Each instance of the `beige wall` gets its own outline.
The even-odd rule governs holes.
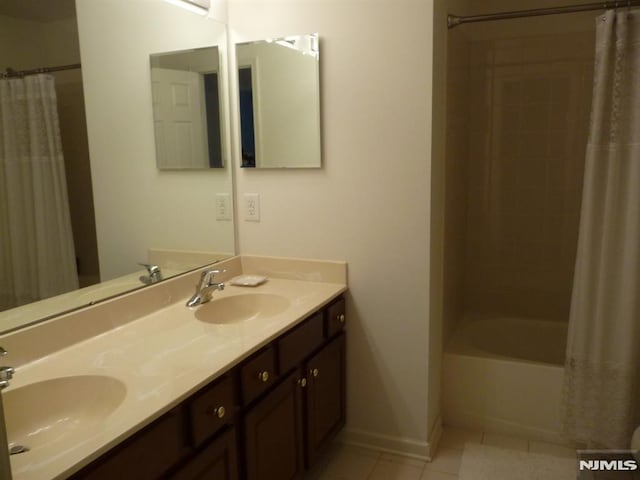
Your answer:
[[[429,414],[430,378],[430,249],[432,34],[433,1],[392,0],[331,2],[320,0],[302,2],[233,0],[228,4],[232,39],[239,42],[283,35],[320,32],[321,64],[323,167],[316,170],[238,170],[236,177],[239,206],[244,192],[261,194],[261,222],[238,221],[239,241],[241,253],[346,260],[349,268],[348,321],[348,439],[426,456],[431,419]]]
[[[132,271],[137,262],[146,260],[148,248],[205,251],[234,252],[233,224],[228,221],[216,221],[214,207],[216,192],[231,192],[231,168],[202,171],[160,171],[156,168],[150,84],[149,54],[219,44],[224,51],[226,38],[224,27],[220,24],[162,1],[128,0],[78,0],[77,5],[87,116],[101,274],[103,279],[110,279]]]

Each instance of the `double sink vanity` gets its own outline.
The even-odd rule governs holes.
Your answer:
[[[83,239],[75,241],[75,265],[79,279],[62,288],[56,251],[33,277],[44,278],[60,292],[12,292],[1,318],[0,346],[6,350],[0,370],[0,441],[6,430],[11,459],[1,455],[7,446],[0,442],[0,480],[11,475],[13,480],[198,478],[280,480],[300,478],[345,422],[345,372],[344,293],[347,288],[346,263],[233,255],[238,250],[233,165],[259,176],[259,169],[321,168],[319,37],[315,34],[254,38],[252,31],[229,32],[225,23],[178,8],[181,3],[140,0],[71,0],[73,15],[65,19],[70,38],[55,41],[80,54],[81,80],[58,79],[61,88],[75,88],[73,108],[87,117],[68,125],[69,138],[84,138],[88,151],[77,168],[90,173],[91,182],[68,181],[69,189],[79,187],[71,204],[93,209],[86,223],[70,225]],[[218,270],[210,301],[191,301],[203,271]],[[245,220],[259,222],[259,193],[245,193]],[[266,276],[268,281],[254,286],[233,285],[231,279],[244,274]],[[165,280],[154,283],[152,267],[161,266]],[[87,138],[75,125],[87,123]],[[139,270],[143,260],[150,271]],[[34,28],[41,31],[39,16]]]
[[[0,343],[9,353],[2,360],[16,369],[9,387],[2,391],[8,440],[16,453],[10,457],[14,480],[137,478],[299,479],[345,422],[345,317],[346,265],[342,263],[243,256],[216,263],[216,281],[226,284],[224,290],[214,290],[210,301],[191,308],[185,305],[200,277],[202,268],[138,291],[1,336]],[[269,280],[257,286],[235,286],[228,280],[246,273],[265,275]]]

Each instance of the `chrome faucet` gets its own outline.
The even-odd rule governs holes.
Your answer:
[[[13,367],[5,366],[0,366],[0,390],[5,388],[9,386],[9,380],[14,376],[15,370]],[[0,347],[0,356],[6,356],[8,352],[4,348]]]
[[[0,478],[2,479],[11,480],[12,476],[9,455],[9,448],[6,431],[6,424],[4,415],[4,411],[2,399],[2,395],[0,393]],[[8,380],[13,376],[14,370],[12,367],[2,367],[3,374],[3,378],[0,382],[0,390],[6,388],[9,384]],[[8,353],[0,346],[0,356],[4,356]]]
[[[156,265],[143,263],[139,263],[139,265],[143,266],[147,269],[148,275],[146,276],[144,275],[139,277],[139,280],[143,283],[147,285],[159,282],[163,279],[160,267]]]
[[[5,388],[9,386],[9,380],[14,377],[13,376],[16,370],[12,367],[6,366],[1,366],[0,369],[0,390]]]
[[[199,283],[196,286],[196,291],[186,304],[189,307],[193,307],[210,301],[214,290],[224,290],[225,286],[223,282],[217,283],[213,282],[214,275],[223,273],[227,270],[220,270],[210,269],[202,272]]]

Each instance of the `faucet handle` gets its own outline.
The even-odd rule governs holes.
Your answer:
[[[0,346],[0,356],[6,356],[8,353],[4,348]]]
[[[204,272],[210,275],[225,273],[226,273],[226,269],[218,270],[220,269],[209,269]]]
[[[7,366],[4,366],[0,367],[0,381],[2,380],[7,381],[11,379],[15,373],[15,369],[12,367]]]
[[[138,265],[145,267],[150,275],[160,272],[160,268],[158,265],[139,262],[138,261]]]
[[[219,270],[217,269],[210,269],[203,271],[201,275],[201,282],[203,286],[207,287],[212,285],[212,282],[214,275],[219,274],[226,273],[226,269]]]

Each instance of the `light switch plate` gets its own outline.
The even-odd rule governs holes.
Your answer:
[[[259,194],[255,193],[246,193],[244,195],[245,213],[244,217],[245,221],[260,222],[260,198]]]
[[[215,198],[216,220],[222,221],[231,220],[231,201],[229,193],[217,193]]]

